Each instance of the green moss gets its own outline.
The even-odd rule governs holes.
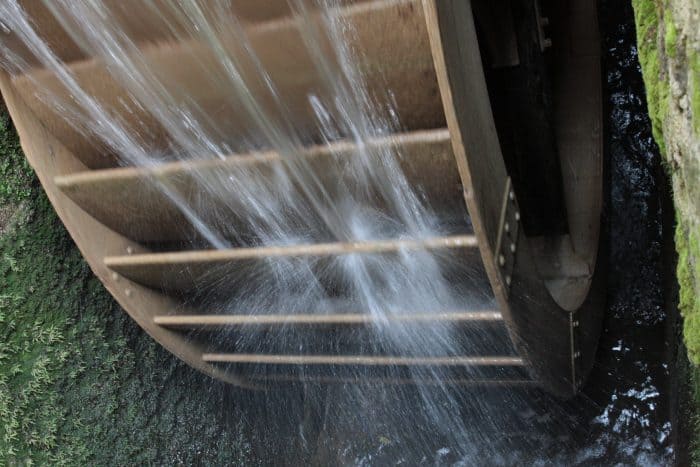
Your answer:
[[[696,291],[700,289],[700,236],[696,230],[684,228],[683,222],[679,219],[676,235],[676,247],[678,251],[678,267],[677,272],[680,288],[680,310],[684,320],[684,338],[691,361],[696,365],[700,365],[700,300],[698,300]]]
[[[663,137],[663,123],[664,117],[668,112],[670,100],[670,89],[667,79],[662,75],[661,56],[663,51],[659,49],[658,33],[660,20],[664,15],[659,0],[632,0],[637,30],[637,39],[640,63],[646,85],[647,103],[654,137],[662,154],[667,154]]]
[[[664,156],[674,183],[678,216],[675,240],[678,253],[679,308],[683,319],[683,338],[691,364],[688,376],[693,399],[689,408],[694,415],[691,425],[693,431],[691,453],[695,465],[700,465],[700,419],[696,419],[700,411],[700,298],[700,234],[697,213],[697,201],[700,195],[696,184],[700,173],[695,154],[682,153],[683,160],[673,163]],[[688,80],[692,123],[695,133],[700,135],[700,57],[696,51],[679,42],[679,32],[673,20],[668,0],[633,0],[637,29],[639,56],[647,91],[647,101],[655,138],[662,152],[666,156],[662,123],[668,118],[670,100],[669,81],[665,73],[667,59],[673,60],[674,67],[687,67],[689,76]],[[661,24],[665,30],[658,30]]]
[[[30,189],[31,171],[22,153],[18,139],[11,124],[9,116],[6,112],[4,106],[0,100],[0,206],[25,199],[30,195]]]
[[[694,431],[691,439],[690,454],[694,465],[700,465],[700,419],[698,418],[700,403],[700,303],[697,296],[697,292],[700,280],[700,236],[697,231],[686,227],[679,218],[676,233],[676,247],[679,253],[677,275],[679,280],[680,310],[683,317],[683,334],[688,356],[693,364],[689,369],[688,381],[690,385],[689,391],[691,399],[689,410],[694,414],[687,426]]]
[[[17,205],[24,199],[22,220],[0,238],[0,465],[34,464],[47,465],[106,465],[241,464],[246,462],[249,451],[240,422],[226,405],[228,387],[192,370],[153,342],[115,303],[86,265],[21,156],[6,114],[1,114],[3,132],[0,136],[0,155],[10,177],[4,180],[2,195],[7,202]]]
[[[665,51],[668,57],[675,58],[678,54],[678,31],[674,21],[671,14],[664,14],[664,20],[665,30],[664,45]]]
[[[692,51],[688,59],[689,67],[691,92],[691,109],[694,129],[697,134],[700,135],[700,52]]]
[[[682,367],[683,363],[679,362],[679,368],[683,368],[683,375],[678,377],[684,377],[684,381],[680,384],[686,384],[684,391],[684,402],[680,409],[683,416],[681,423],[681,429],[692,431],[693,435],[689,437],[689,456],[693,466],[700,466],[700,420],[697,409],[700,405],[700,367],[693,365],[687,365]]]

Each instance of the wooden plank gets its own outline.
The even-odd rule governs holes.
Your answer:
[[[562,170],[564,181],[564,197],[567,207],[569,228],[572,246],[577,256],[585,260],[590,270],[595,270],[595,261],[600,235],[600,214],[602,209],[603,177],[603,164],[602,91],[600,57],[594,55],[575,57],[568,56],[556,62],[557,72],[560,77],[556,90],[556,103],[557,138],[562,161]],[[594,18],[593,24],[597,24]]]
[[[469,0],[447,0],[443,1],[425,0],[424,4],[435,65],[448,127],[452,136],[453,149],[464,188],[467,205],[478,237],[489,250],[483,256],[488,270],[492,265],[493,252],[498,237],[499,217],[507,175],[492,113],[470,4]]]
[[[104,258],[104,265],[114,272],[144,285],[176,291],[186,291],[193,290],[198,282],[205,278],[213,283],[223,278],[231,280],[235,278],[248,279],[255,268],[274,258],[284,259],[305,258],[320,260],[351,254],[385,254],[392,255],[401,252],[427,250],[458,250],[465,251],[474,250],[477,246],[476,238],[471,234],[423,239],[401,239],[346,243],[333,243],[218,250],[203,250],[110,256]],[[465,260],[470,258],[466,253]]]
[[[518,357],[499,357],[495,356],[481,357],[416,357],[348,355],[278,355],[256,354],[228,354],[206,353],[202,357],[204,361],[212,363],[280,364],[285,365],[338,365],[343,366],[350,365],[373,366],[495,366],[524,366],[523,360]]]
[[[422,377],[410,378],[403,378],[364,376],[360,378],[354,377],[294,375],[272,374],[274,375],[250,375],[251,381],[266,383],[306,383],[329,384],[346,384],[366,386],[381,385],[402,385],[435,386],[441,388],[447,386],[470,387],[502,387],[506,388],[538,386],[538,381],[525,379],[457,378],[426,378]]]
[[[570,321],[579,323],[572,331],[571,359],[573,363],[572,380],[578,389],[596,363],[596,350],[606,308],[607,284],[607,267],[609,252],[608,216],[604,208],[609,179],[605,176],[607,163],[603,148],[604,124],[601,60],[602,47],[598,19],[598,3],[584,0],[569,0],[566,4],[554,3],[561,19],[551,30],[555,53],[554,72],[557,77],[555,89],[555,111],[558,145],[562,160],[562,171],[570,234],[570,251],[560,257],[558,263],[565,263],[572,259],[577,263],[547,286],[559,305],[568,310],[576,310]],[[590,277],[579,273],[586,269],[590,272]]]
[[[543,54],[540,40],[533,40],[533,34],[541,31],[538,9],[533,1],[508,2],[517,21],[511,25],[511,33],[515,36],[519,58],[517,66],[496,69],[492,63],[487,62],[485,72],[490,91],[489,95],[505,161],[518,201],[522,216],[522,227],[527,236],[563,234],[567,232],[566,217],[562,186],[560,162],[554,130],[552,80],[553,74],[549,73],[549,53]],[[480,2],[474,4],[477,21],[482,10],[476,7]]]
[[[343,325],[369,324],[385,320],[392,322],[495,322],[503,320],[499,311],[456,311],[452,312],[418,313],[414,312],[406,313],[392,313],[379,318],[370,314],[352,313],[306,314],[276,314],[232,315],[228,314],[210,315],[161,315],[153,317],[154,323],[168,328],[189,329],[217,328],[259,325]]]
[[[236,155],[227,158],[163,164],[152,168],[131,167],[80,172],[57,177],[54,182],[62,191],[88,213],[104,224],[130,238],[142,242],[190,240],[198,234],[164,190],[172,191],[192,204],[193,208],[205,205],[206,211],[201,218],[226,218],[226,228],[246,238],[254,235],[244,213],[231,207],[231,202],[225,194],[231,191],[232,179],[244,184],[247,180],[265,180],[273,178],[274,170],[284,170],[283,160],[277,152],[266,152],[258,154]],[[371,139],[361,147],[349,141],[341,141],[326,145],[306,148],[300,153],[323,184],[332,187],[355,157],[379,157],[383,151],[394,151],[408,183],[416,190],[424,194],[427,201],[453,217],[461,217],[464,210],[461,183],[454,160],[448,130],[421,131]],[[256,189],[255,181],[250,181],[251,189]],[[217,228],[213,221],[209,227]],[[196,203],[191,198],[195,192]]]
[[[424,239],[399,239],[368,241],[307,244],[286,246],[270,246],[221,250],[205,250],[127,255],[106,257],[103,262],[109,267],[116,270],[131,266],[168,265],[191,265],[195,263],[224,263],[238,260],[259,259],[268,259],[278,257],[332,256],[352,254],[369,254],[394,253],[404,250],[428,250],[458,248],[474,248],[478,246],[475,235],[457,235],[445,237],[435,237]]]
[[[367,95],[383,98],[390,91],[394,108],[404,128],[415,129],[444,127],[444,119],[422,10],[416,0],[384,0],[353,4],[336,10],[356,38],[348,45],[361,55],[359,71],[366,77]],[[328,83],[318,72],[300,31],[302,25],[293,19],[253,24],[246,29],[251,48],[276,88],[276,96],[271,95],[258,71],[249,60],[242,59],[240,71],[262,111],[273,119],[282,118],[277,96],[282,96],[284,105],[300,133],[313,134],[318,132],[318,120],[308,99],[311,94],[328,103],[334,99]],[[143,60],[152,75],[159,77],[164,90],[176,101],[193,102],[210,123],[198,119],[204,130],[216,135],[225,135],[226,143],[232,147],[260,132],[232,91],[229,78],[211,47],[195,40],[177,43],[157,44],[143,48]],[[130,102],[129,94],[114,71],[98,60],[90,59],[70,64],[70,70],[80,87],[99,102],[111,114],[123,121],[136,139],[144,141],[144,147],[167,149],[171,140],[166,129],[147,108],[124,104]],[[63,113],[55,112],[42,96],[55,95],[71,103],[68,91],[52,73],[41,70],[13,78],[16,88],[50,131],[55,135],[90,168],[102,168],[116,165],[115,158],[107,156],[109,150],[98,142],[98,138],[86,139],[74,130]],[[246,57],[241,42],[233,32],[219,39],[233,56]],[[326,57],[334,57],[332,40],[325,38],[318,45]]]
[[[589,294],[579,294],[569,283],[553,284],[567,295],[576,295],[586,300],[571,300],[566,309],[554,300],[541,274],[533,253],[543,249],[521,232],[516,242],[514,267],[509,297],[505,292],[504,281],[495,260],[494,249],[499,237],[499,214],[504,198],[506,172],[492,115],[482,67],[470,0],[422,0],[448,126],[452,135],[454,152],[465,189],[465,197],[486,270],[508,329],[519,353],[529,364],[537,377],[548,390],[563,397],[571,397],[580,387],[582,374],[587,373],[593,365],[604,298],[604,275],[596,272]],[[575,100],[556,109],[557,116],[563,119],[563,133],[571,131],[559,150],[570,151],[566,146],[581,146],[563,158],[564,193],[567,198],[585,200],[573,206],[567,202],[570,228],[582,230],[583,235],[572,234],[572,245],[583,250],[597,242],[594,224],[584,211],[594,211],[597,197],[589,188],[594,184],[585,174],[598,174],[599,166],[583,171],[583,159],[598,161],[599,149],[591,146],[589,141],[599,136],[599,125],[590,125],[592,113],[576,112],[582,103],[591,103],[598,99],[600,78],[592,61],[585,60],[597,52],[596,1],[572,0],[568,2],[552,2],[553,6],[567,13],[550,19],[557,33],[553,39],[554,44],[561,44],[561,53],[575,55],[556,76],[573,84],[571,73],[588,82],[583,86],[573,85]],[[572,326],[576,321],[584,338],[572,338],[578,332]],[[577,185],[567,184],[566,176],[574,178]],[[558,258],[569,249],[564,248],[554,254]],[[555,84],[555,93],[559,96],[562,89]],[[576,258],[572,256],[566,259],[571,265]],[[581,131],[582,121],[589,131]],[[579,74],[582,66],[590,71]],[[571,37],[575,39],[573,44],[567,44]],[[581,347],[576,341],[585,342]]]
[[[571,395],[575,389],[568,374],[571,370],[570,360],[569,317],[553,300],[541,279],[530,250],[528,239],[521,232],[517,240],[515,266],[511,279],[510,299],[494,253],[499,239],[500,218],[507,178],[507,174],[491,110],[471,7],[471,0],[423,0],[429,35],[448,128],[452,136],[453,148],[465,191],[465,198],[485,269],[512,339],[519,353],[528,363],[548,390],[566,397]]]
[[[185,36],[189,34],[178,21],[175,13],[177,4],[169,0],[153,0],[152,7],[145,5],[143,0],[120,0],[116,2],[106,2],[111,22],[132,41],[137,44],[145,44],[171,40],[179,36]],[[76,44],[42,1],[32,0],[19,0],[19,3],[31,20],[36,31],[38,31],[54,53],[61,61],[68,62],[87,59],[88,55]],[[289,2],[277,0],[237,0],[231,5],[230,14],[244,23],[257,23],[284,18],[292,13]],[[41,65],[26,49],[17,35],[11,32],[3,40],[3,44],[11,50],[21,53],[29,66],[40,67]],[[367,2],[372,0],[338,0],[339,5]],[[138,16],[132,13],[138,11]]]
[[[428,32],[447,125],[450,131],[454,154],[464,189],[464,196],[475,234],[478,239],[482,262],[497,301],[516,345],[520,338],[509,304],[507,286],[496,261],[496,256],[504,194],[508,177],[492,112],[470,0],[423,0]]]

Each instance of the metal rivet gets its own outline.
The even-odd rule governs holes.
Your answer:
[[[545,38],[542,43],[543,48],[548,48],[552,46],[552,40],[548,38]]]
[[[114,281],[115,281],[119,280],[119,276],[116,272],[112,272],[111,276]]]
[[[511,277],[512,276],[508,275],[505,280],[508,287],[509,286],[510,286],[512,281]]]
[[[511,243],[510,248],[511,253],[515,253],[516,251],[516,247],[515,243]]]
[[[503,255],[499,255],[499,262],[500,266],[504,266],[506,261],[504,256]]]
[[[520,221],[520,214],[519,212],[515,212],[515,216],[514,216],[516,221]]]
[[[133,250],[134,251],[132,247],[131,246],[127,246],[126,250],[127,254],[133,254]]]
[[[579,325],[579,321],[575,320],[577,321],[573,321],[572,325],[574,326],[572,327],[578,327]]]
[[[509,195],[509,199],[512,201],[515,201],[515,195],[513,191],[510,191]]]
[[[579,358],[581,355],[579,351],[578,351],[574,353],[574,356],[575,358]]]
[[[510,232],[510,226],[508,222],[506,222],[504,226],[505,233],[506,232]]]
[[[132,290],[131,289],[127,289],[125,290],[125,294],[127,297],[131,297],[132,293]]]

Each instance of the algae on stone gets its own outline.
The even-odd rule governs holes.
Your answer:
[[[696,290],[700,290],[700,264],[697,260],[700,256],[700,232],[686,230],[683,226],[683,222],[679,218],[676,235],[676,245],[679,252],[677,274],[680,287],[680,295],[679,306],[684,322],[684,334],[689,357],[695,365],[700,365],[700,301],[697,296]]]
[[[0,108],[0,203],[14,207],[14,227],[0,234],[0,465],[237,465],[249,463],[249,449],[237,411],[227,403],[229,387],[193,370],[157,345],[116,304],[92,273],[68,235],[24,160],[7,114]]]
[[[700,290],[696,269],[700,258],[697,240],[700,234],[700,120],[700,6],[698,0],[633,0],[637,30],[639,58],[647,90],[647,102],[656,141],[662,151],[672,182],[675,205],[679,224],[676,240],[679,257],[679,273],[686,344],[692,361],[700,365],[700,313],[696,298]]]
[[[700,412],[700,291],[700,26],[700,0],[633,0],[638,37],[638,52],[647,91],[647,102],[656,140],[663,154],[672,183],[677,225],[675,238],[678,255],[677,275],[679,284],[679,306],[683,321],[683,338],[692,367],[688,373],[694,393],[696,417]],[[695,438],[693,442],[693,458],[700,466],[700,420],[695,420]]]
[[[633,0],[637,30],[637,39],[639,52],[639,59],[646,84],[647,101],[654,137],[662,154],[666,153],[663,135],[663,120],[668,111],[669,89],[668,83],[664,76],[664,71],[661,66],[661,51],[658,46],[658,40],[660,24],[661,8],[655,0]]]

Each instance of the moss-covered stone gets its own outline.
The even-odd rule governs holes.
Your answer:
[[[700,136],[700,51],[692,51],[689,58],[689,71],[691,78],[691,109],[695,132]]]
[[[680,310],[684,320],[684,334],[689,356],[694,365],[700,365],[700,299],[698,299],[696,290],[700,290],[700,264],[697,260],[700,256],[700,234],[696,231],[690,231],[683,226],[683,222],[680,218],[677,225],[676,240],[677,249],[679,253],[677,274],[680,286]]]
[[[695,412],[700,415],[700,205],[700,30],[697,26],[700,21],[700,3],[695,0],[633,0],[638,37],[638,51],[647,91],[647,100],[655,138],[663,153],[672,182],[677,221],[677,229],[675,238],[678,255],[679,306],[683,319],[683,336],[689,358],[694,366],[689,373],[691,386],[694,390]],[[695,421],[696,428],[693,457],[700,465],[700,420]]]
[[[226,394],[230,388],[194,371],[158,346],[120,309],[91,272],[63,227],[23,158],[7,115],[0,110],[0,202],[13,207],[13,227],[0,234],[0,465],[225,465],[247,463],[249,449],[235,411],[226,404]]]
[[[640,52],[639,57],[640,62],[647,87],[647,102],[654,136],[662,153],[665,154],[665,146],[663,136],[663,120],[668,110],[670,96],[668,81],[664,78],[660,60],[660,56],[663,51],[658,48],[659,25],[663,23],[663,11],[658,1],[652,0],[633,0],[637,30],[637,41]]]
[[[27,198],[31,192],[30,176],[31,172],[21,150],[18,140],[14,134],[14,130],[9,117],[1,100],[0,102],[0,206],[12,204]]]
[[[672,15],[664,15],[665,35],[664,45],[666,53],[670,58],[675,58],[678,53],[678,31],[676,26],[671,16]]]
[[[700,143],[697,130],[700,123],[700,63],[698,48],[700,41],[697,24],[700,7],[696,2],[685,0],[633,0],[637,30],[639,56],[647,91],[647,101],[654,130],[654,137],[662,150],[672,179],[678,222],[676,241],[679,257],[678,275],[681,288],[681,308],[683,313],[686,344],[692,361],[700,366],[700,316],[697,297],[700,290],[698,267],[700,259],[699,237],[700,233]]]

